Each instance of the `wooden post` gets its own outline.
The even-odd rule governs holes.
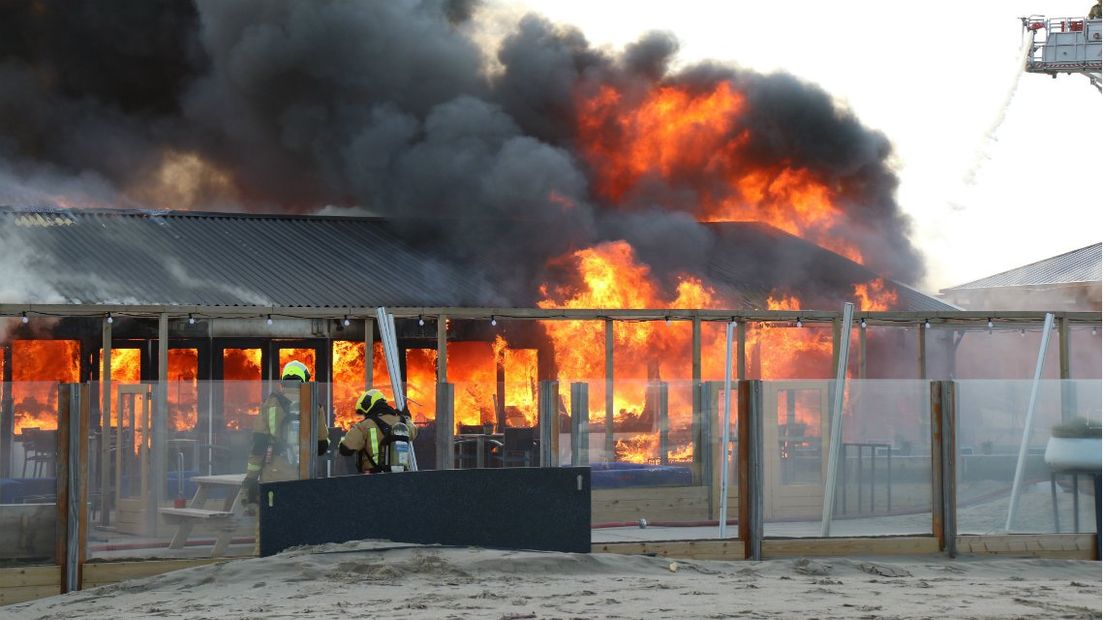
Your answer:
[[[957,519],[956,508],[956,456],[957,452],[955,434],[956,411],[955,384],[951,381],[931,381],[930,386],[931,401],[932,499],[933,504],[932,527],[940,549],[946,551],[951,558],[956,556]]]
[[[365,365],[365,390],[372,389],[374,385],[374,331],[375,321],[369,317],[365,317],[364,322]]]
[[[75,437],[71,436],[71,454],[75,451],[80,474],[75,479],[79,490],[70,496],[76,495],[79,499],[76,509],[77,530],[76,535],[76,564],[75,585],[78,590],[83,588],[83,567],[86,560],[89,518],[88,511],[90,448],[88,439],[91,423],[91,386],[87,383],[80,386],[79,393],[79,422],[75,427]]]
[[[539,384],[539,400],[538,419],[540,450],[540,457],[539,466],[544,467],[553,467],[558,466],[558,449],[559,419],[558,404],[559,400],[558,381],[548,380],[541,380]]]
[[[0,454],[10,456],[0,459],[0,478],[10,478],[12,466],[11,458],[14,436],[14,412],[12,392],[13,385],[12,378],[12,345],[0,346],[0,353],[3,357],[2,372],[0,379]]]
[[[667,382],[655,382],[655,405],[657,412],[659,439],[660,465],[668,465],[669,457],[669,419],[668,404],[669,390]]]
[[[746,321],[741,320],[737,322],[737,330],[736,334],[737,344],[736,354],[737,358],[737,371],[736,380],[741,381],[747,379],[746,341]]]
[[[918,378],[924,381],[927,377],[926,366],[926,329],[924,324],[917,323],[916,327],[917,331],[917,358]]]
[[[737,447],[738,461],[738,486],[739,490],[738,525],[739,536],[743,543],[745,559],[760,560],[763,534],[763,503],[762,388],[762,381],[741,380],[738,385]]]
[[[147,532],[154,536],[158,535],[159,523],[159,509],[163,502],[167,477],[167,463],[168,401],[168,313],[160,313],[158,324],[158,379],[153,394],[155,402],[152,413],[151,433],[152,437],[152,457],[150,465],[151,469],[149,478],[151,484],[148,495],[146,516],[147,520]]]
[[[58,417],[56,471],[57,480],[55,561],[61,569],[61,593],[79,590],[81,585],[81,571],[87,534],[87,489],[89,394],[88,386],[77,384],[58,384]]]
[[[613,319],[606,319],[605,324],[605,436],[604,445],[605,459],[609,461],[615,461],[614,446],[614,359],[613,354],[614,342]]]
[[[866,329],[860,322],[859,337],[859,379],[865,379],[867,378]]]
[[[1061,419],[1065,421],[1074,418],[1077,410],[1076,393],[1072,384],[1070,370],[1070,328],[1068,319],[1064,316],[1057,319],[1058,323],[1059,365],[1059,375],[1061,388],[1060,392],[1061,404]]]
[[[106,527],[110,525],[110,517],[111,499],[114,494],[109,492],[111,485],[111,469],[110,460],[112,392],[111,364],[112,350],[112,324],[103,319],[102,324],[102,362],[100,375],[101,379],[102,399],[100,445],[100,525]]]
[[[695,316],[692,321],[692,374],[691,381],[692,403],[692,449],[693,469],[698,477],[697,484],[711,485],[711,480],[703,476],[703,459],[709,444],[703,445],[701,433],[703,413],[702,408],[701,345],[701,321],[699,317]]]
[[[448,383],[447,364],[447,317],[442,314],[437,317],[436,339],[437,337],[437,383]]]
[[[573,382],[571,386],[571,466],[585,466],[589,464],[589,419],[589,385],[585,382]]]
[[[320,397],[319,383],[312,381],[300,384],[299,405],[299,479],[304,480],[314,478],[317,471],[316,461],[317,455],[316,449],[318,440],[317,433],[317,418],[319,407]]]
[[[454,392],[452,383],[440,382],[436,386],[436,403],[435,422],[436,436],[435,441],[437,470],[449,470],[454,469],[454,409],[453,404]]]

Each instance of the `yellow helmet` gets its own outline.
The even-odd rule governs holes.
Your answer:
[[[377,389],[370,389],[363,392],[356,402],[356,411],[361,414],[366,416],[375,404],[380,401],[386,402],[384,395]]]
[[[281,380],[287,381],[296,380],[303,382],[310,382],[310,372],[306,365],[296,359],[287,363],[284,367],[281,374]]]

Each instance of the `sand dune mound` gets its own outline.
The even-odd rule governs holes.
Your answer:
[[[658,557],[511,551],[363,541],[294,549],[273,557],[229,561],[3,608],[7,618],[99,618],[150,617],[203,619],[266,618],[343,618],[365,616],[401,618],[719,618],[742,617],[894,618],[1101,617],[1101,574],[1100,563],[1056,560],[946,560],[939,557],[896,559],[794,559],[757,562],[684,561]]]

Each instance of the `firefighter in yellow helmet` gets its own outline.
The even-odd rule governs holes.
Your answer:
[[[280,380],[262,404],[254,425],[250,454],[244,483],[246,504],[256,504],[259,500],[259,482],[267,482],[296,479],[299,474],[298,458],[299,442],[299,388],[301,384],[310,381],[311,376],[308,368],[300,361],[290,361],[283,367]],[[317,429],[317,455],[324,455],[328,449],[329,443],[325,412],[322,407],[318,407],[315,422]]]
[[[417,436],[417,427],[411,422],[408,414],[399,411],[390,406],[381,392],[375,388],[362,392],[356,403],[356,411],[365,418],[353,425],[339,444],[339,453],[344,456],[357,455],[357,470],[363,473],[377,473],[383,471],[382,465],[385,459],[383,451],[387,449],[386,440],[387,430],[401,422],[407,429],[410,442]]]

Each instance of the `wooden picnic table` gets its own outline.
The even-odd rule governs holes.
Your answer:
[[[219,530],[212,556],[220,556],[224,554],[228,545],[244,511],[242,484],[246,474],[223,474],[217,475],[194,476],[191,480],[196,483],[196,491],[186,508],[165,507],[160,509],[160,513],[171,523],[177,523],[177,529],[170,543],[171,549],[182,549],[196,524],[201,523],[214,523]],[[205,508],[211,490],[216,488],[230,488],[234,491],[229,493],[224,500],[220,510],[212,510]]]

